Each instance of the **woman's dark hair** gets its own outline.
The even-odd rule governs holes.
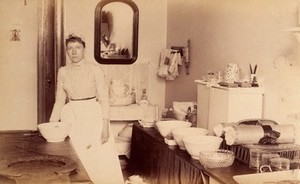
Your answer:
[[[70,34],[66,40],[66,41],[65,45],[66,43],[66,47],[68,43],[71,42],[78,42],[82,44],[85,49],[85,43],[82,38],[73,34]]]

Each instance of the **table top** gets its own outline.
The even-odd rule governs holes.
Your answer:
[[[206,82],[202,80],[197,79],[199,80],[195,80],[195,83],[200,84],[198,85],[208,86],[212,88],[214,88],[228,91],[233,92],[240,92],[247,93],[245,92],[249,93],[254,94],[252,93],[260,94],[264,94],[265,92],[265,91],[264,87],[230,87],[222,86],[218,84],[211,84],[208,82]]]
[[[49,143],[40,135],[38,131],[0,131],[0,160],[1,162],[12,159],[19,158],[25,158],[37,156],[54,156],[67,158],[71,160],[76,162],[77,166],[76,170],[72,171],[71,173],[67,173],[68,180],[72,183],[90,184],[92,183],[80,160],[77,155],[70,142],[68,138],[63,142],[55,143]],[[0,175],[0,183],[9,183],[9,178]],[[14,181],[10,179],[10,183],[15,183]]]
[[[185,162],[189,163],[190,166],[198,169],[202,171],[208,175],[213,178],[221,184],[227,184],[236,183],[233,178],[233,176],[237,175],[248,174],[256,173],[256,171],[252,169],[251,169],[245,164],[237,160],[235,160],[232,166],[224,168],[216,168],[212,169],[204,168],[198,160],[192,159],[190,155],[188,154],[186,150],[181,150],[177,145],[175,146],[171,146],[167,145],[164,141],[164,139],[160,134],[155,128],[144,128],[138,124],[134,124],[134,128],[138,130],[138,131],[148,135],[148,136],[152,137],[153,141],[156,141],[160,143],[163,149],[167,149],[171,150],[181,159],[185,160]]]

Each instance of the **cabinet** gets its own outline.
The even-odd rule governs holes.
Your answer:
[[[232,176],[256,173],[256,170],[248,168],[250,167],[237,160],[230,167],[222,168],[215,168],[211,169],[203,167],[199,161],[191,158],[191,157],[186,150],[182,150],[177,146],[170,146],[164,143],[164,139],[157,130],[156,128],[144,128],[136,123],[134,123],[133,127],[131,148],[130,165],[135,174],[142,175],[145,179],[147,183],[156,184],[231,184],[236,183]]]
[[[164,139],[160,134],[155,128],[144,128],[136,123],[133,126],[132,139],[130,161],[130,165],[132,169],[135,173],[144,177],[147,183],[156,184],[204,184],[208,183],[208,179],[209,175],[203,172],[204,168],[198,160],[192,159],[186,150],[182,150],[177,146],[169,146],[165,144]]]
[[[236,122],[244,119],[263,118],[263,102],[264,90],[262,87],[254,88],[230,88],[217,85],[207,86],[207,83],[196,79],[197,87],[197,118],[198,116],[197,125],[198,127],[207,128],[210,132],[210,134],[213,134],[213,128],[220,123]]]

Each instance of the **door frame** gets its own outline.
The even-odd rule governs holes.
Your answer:
[[[38,115],[38,124],[45,122],[48,122],[50,117],[55,100],[56,82],[58,69],[65,63],[64,45],[63,42],[64,38],[63,34],[64,28],[64,8],[65,0],[44,0],[39,2],[38,44],[38,63],[37,67],[38,73],[38,80],[37,84],[38,92],[38,107],[37,111]]]

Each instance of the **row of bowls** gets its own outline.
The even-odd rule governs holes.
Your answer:
[[[191,123],[188,122],[175,120],[176,121],[160,121],[156,123],[156,126],[161,135],[165,138],[169,137],[173,137],[173,138],[178,145],[180,149],[185,150],[190,154],[193,159],[200,160],[201,164],[209,168],[220,167],[225,167],[229,166],[233,163],[234,159],[234,152],[227,150],[219,150],[220,146],[223,140],[222,138],[216,136],[208,135],[209,131],[207,129],[195,127],[191,127]]]
[[[190,154],[193,159],[199,160],[201,164],[205,167],[209,168],[222,167],[228,167],[233,163],[234,159],[234,152],[227,150],[220,150],[219,148],[223,140],[222,138],[216,136],[212,136],[208,135],[209,131],[207,129],[201,128],[191,127],[191,123],[184,121],[178,121],[180,120],[173,121],[159,121],[155,123],[155,126],[164,138],[172,137],[178,145],[180,149],[185,150]],[[50,122],[48,123],[39,124],[38,128],[43,137],[49,142],[63,142],[68,135],[71,128],[71,124],[62,122]]]

